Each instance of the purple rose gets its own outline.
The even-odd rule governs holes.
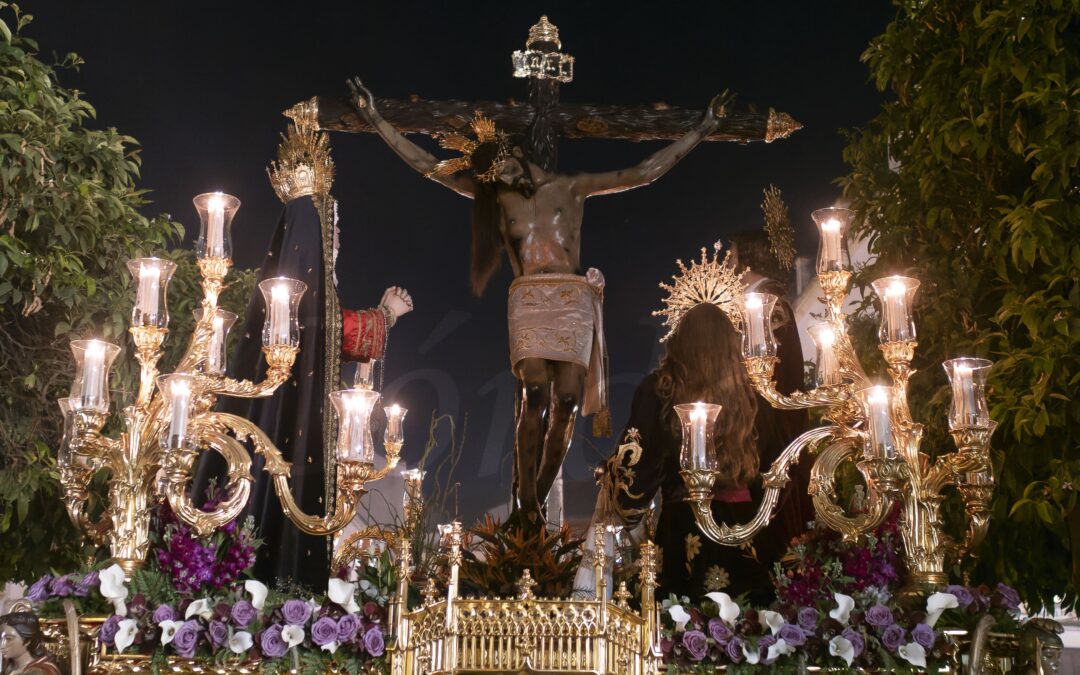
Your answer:
[[[171,621],[176,619],[176,613],[172,606],[166,604],[161,605],[153,612],[152,619],[155,624],[159,624],[164,621]]]
[[[91,590],[98,587],[100,582],[99,572],[95,571],[90,571],[75,583],[75,595],[79,597],[84,597],[88,596]]]
[[[950,585],[946,587],[945,592],[952,594],[956,597],[960,608],[965,609],[974,601],[974,597],[970,591],[965,586],[959,585]]]
[[[338,637],[338,623],[332,617],[324,616],[315,622],[311,628],[311,638],[313,643],[317,646],[322,646],[335,641]]]
[[[33,584],[28,591],[25,597],[28,601],[35,603],[45,601],[49,596],[49,587],[54,578],[50,575],[46,574]]]
[[[381,630],[378,625],[374,625],[364,634],[363,639],[365,649],[370,656],[375,657],[379,657],[384,653],[385,645],[384,638]]]
[[[893,615],[890,609],[883,605],[878,604],[868,610],[865,616],[866,620],[869,624],[878,628],[887,627],[894,623],[893,619]]]
[[[306,601],[295,599],[284,602],[281,611],[285,623],[293,625],[302,626],[306,623],[311,616],[312,612],[311,606]]]
[[[812,633],[817,626],[820,615],[817,609],[810,607],[805,607],[799,610],[797,617],[797,624],[803,629]]]
[[[805,643],[807,632],[799,626],[785,622],[781,627],[778,633],[779,637],[785,640],[786,643],[795,647],[801,646]]]
[[[706,655],[708,648],[707,639],[704,633],[696,630],[692,630],[684,633],[682,637],[682,642],[683,646],[687,651],[691,659],[695,661],[701,661]]]
[[[198,641],[200,629],[197,620],[187,620],[177,630],[171,643],[177,654],[183,658],[193,658]]]
[[[776,661],[779,655],[778,655],[771,659],[768,659],[768,649],[777,642],[777,637],[770,634],[768,634],[759,638],[757,642],[757,646],[760,660],[762,664],[768,665]]]
[[[73,594],[76,590],[74,581],[72,579],[71,575],[65,575],[55,578],[50,584],[49,591],[52,596],[59,597],[67,597]]]
[[[935,641],[935,633],[932,627],[925,623],[919,623],[911,630],[912,639],[923,647],[928,652],[933,648]]]
[[[725,645],[732,638],[733,633],[723,620],[717,618],[709,619],[707,626],[710,635],[719,645]]]
[[[339,618],[337,624],[337,640],[342,643],[348,642],[354,639],[360,627],[360,619],[354,614],[346,614]]]
[[[738,637],[733,637],[727,644],[725,648],[726,655],[732,663],[738,663],[742,662],[744,658],[743,647],[743,640]]]
[[[1002,583],[998,583],[996,589],[997,594],[999,597],[999,603],[1001,607],[1011,611],[1018,611],[1021,600],[1016,590]]]
[[[99,638],[102,644],[112,647],[115,646],[115,637],[119,629],[119,623],[123,618],[118,615],[113,615],[103,623],[99,631]]]
[[[217,649],[224,645],[228,640],[229,636],[229,630],[226,624],[219,620],[215,620],[210,621],[208,632],[210,642],[213,648]]]
[[[853,647],[854,653],[854,658],[858,658],[862,654],[865,649],[865,640],[863,634],[850,627],[847,627],[842,631],[841,636],[850,641]]]
[[[256,616],[256,611],[252,604],[246,600],[240,600],[232,606],[230,614],[231,620],[238,628],[246,628]]]
[[[903,628],[896,624],[886,627],[881,636],[881,641],[884,646],[894,653],[901,645],[905,644],[905,640],[906,636]]]
[[[273,624],[261,633],[260,638],[260,645],[263,655],[268,658],[279,658],[285,655],[287,650],[287,646],[281,636],[282,627],[278,624]]]

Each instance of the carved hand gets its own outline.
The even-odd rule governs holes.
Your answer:
[[[393,317],[393,322],[405,314],[413,310],[413,302],[407,290],[396,286],[393,286],[386,289],[380,302],[380,306],[385,307]]]
[[[355,106],[362,114],[367,115],[377,114],[374,103],[375,99],[373,95],[370,91],[362,82],[358,76],[355,76],[347,80],[347,84],[353,96],[351,100]]]
[[[713,98],[708,107],[706,114],[706,120],[714,123],[724,118],[733,110],[737,95],[726,88],[725,90]]]

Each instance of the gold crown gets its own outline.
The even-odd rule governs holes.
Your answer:
[[[278,160],[271,163],[267,170],[272,185],[279,198],[285,203],[302,196],[311,195],[328,195],[332,186],[334,173],[334,164],[330,154],[328,136],[318,130],[318,98],[316,97],[293,106],[282,114],[293,120],[287,132],[282,135],[282,141],[278,148]]]
[[[472,169],[472,157],[480,147],[487,144],[497,144],[495,156],[490,166],[475,176],[480,182],[492,182],[496,180],[499,165],[510,155],[509,140],[505,134],[497,129],[493,120],[485,117],[480,111],[475,111],[471,126],[476,136],[476,141],[460,134],[446,134],[437,136],[440,146],[444,149],[462,152],[461,156],[438,162],[426,176],[445,176]]]
[[[676,261],[681,273],[672,276],[673,284],[659,283],[660,288],[669,293],[663,301],[666,308],[652,312],[653,316],[665,316],[664,325],[668,327],[668,333],[659,341],[666,342],[675,331],[683,317],[690,309],[706,302],[714,304],[722,310],[737,328],[742,324],[738,304],[745,288],[742,279],[745,272],[737,272],[730,260],[731,252],[726,252],[722,261],[717,261],[721,244],[716,242],[711,260],[705,247],[701,248],[701,262],[691,262],[689,269],[680,259]]]

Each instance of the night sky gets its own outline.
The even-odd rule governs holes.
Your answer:
[[[197,193],[221,189],[243,200],[232,231],[239,266],[258,266],[281,208],[264,173],[287,123],[280,111],[315,95],[342,96],[346,77],[358,74],[377,96],[501,100],[526,98],[525,82],[511,77],[510,53],[523,47],[528,29],[544,12],[559,27],[564,51],[576,57],[575,80],[560,89],[565,102],[670,104],[704,109],[713,95],[728,87],[746,104],[788,112],[806,126],[790,139],[769,144],[703,143],[658,183],[635,191],[590,199],[583,224],[582,263],[603,270],[607,280],[605,319],[611,359],[614,426],[622,429],[634,388],[658,357],[660,282],[670,279],[677,257],[688,259],[727,233],[761,225],[761,192],[770,182],[780,186],[791,212],[801,253],[813,253],[816,239],[808,212],[838,199],[834,179],[844,173],[841,129],[864,125],[881,103],[858,56],[895,14],[886,1],[657,3],[529,2],[390,3],[142,2],[49,1],[21,3],[36,19],[27,32],[41,43],[43,57],[74,50],[87,61],[80,71],[63,76],[63,84],[83,90],[98,112],[98,123],[136,137],[143,146],[142,187],[152,190],[147,215],[168,212],[188,227],[188,246],[199,222],[189,199]],[[333,192],[340,202],[342,237],[338,271],[343,306],[372,307],[388,284],[408,287],[418,308],[392,331],[384,395],[409,408],[405,457],[410,464],[420,457],[433,409],[469,421],[455,480],[462,481],[461,509],[466,518],[502,502],[509,495],[514,387],[507,356],[505,290],[511,276],[506,263],[481,300],[470,296],[468,281],[470,202],[411,171],[376,136],[334,133],[330,138],[338,173]],[[560,144],[560,171],[609,170],[634,165],[663,144],[581,139]],[[588,424],[580,424],[565,470],[569,510],[580,513],[592,508],[591,468],[612,448],[613,440],[588,437]],[[428,461],[431,469],[447,456],[444,437]]]

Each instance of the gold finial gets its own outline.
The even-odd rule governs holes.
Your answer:
[[[742,321],[737,305],[745,287],[741,279],[746,272],[736,272],[728,250],[722,261],[717,261],[721,245],[718,241],[714,246],[714,253],[710,260],[705,248],[701,248],[701,262],[692,262],[689,268],[680,260],[676,261],[681,273],[672,276],[673,284],[660,283],[660,288],[669,293],[663,301],[666,308],[652,312],[653,316],[665,316],[664,325],[670,329],[660,342],[665,342],[676,330],[683,316],[693,307],[706,302],[716,305],[724,312],[737,328]]]
[[[804,126],[786,113],[776,111],[770,107],[768,115],[765,142],[770,143],[775,140],[786,138]]]
[[[774,185],[770,185],[764,192],[764,199],[761,205],[765,220],[764,228],[769,240],[771,250],[781,270],[790,270],[794,265],[796,252],[794,246],[794,235],[790,221],[788,209],[781,196],[780,190]]]
[[[626,580],[620,581],[618,589],[613,595],[613,596],[616,601],[616,606],[625,610],[629,610],[629,606],[628,601],[632,595],[628,590]]]
[[[438,589],[434,578],[429,577],[423,592],[424,605],[430,605],[435,604],[438,600]]]
[[[516,585],[521,600],[534,599],[533,588],[538,584],[532,579],[530,569],[525,569],[520,579]]]
[[[334,165],[330,152],[328,137],[318,129],[318,97],[294,105],[282,114],[293,120],[278,149],[278,160],[271,163],[267,170],[272,185],[279,198],[285,203],[302,196],[311,195],[328,196],[333,183]]]
[[[537,23],[530,28],[526,45],[526,49],[531,49],[533,44],[540,42],[546,42],[554,44],[557,49],[561,49],[561,43],[559,39],[557,27],[549,21],[546,15],[542,15]]]

